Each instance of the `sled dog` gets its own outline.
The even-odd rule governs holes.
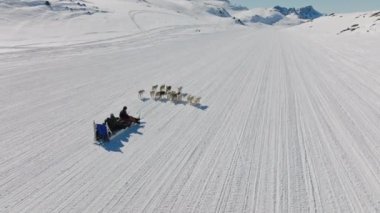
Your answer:
[[[143,93],[144,95],[145,90],[140,90],[139,89],[138,94],[139,99],[142,99]]]
[[[178,101],[178,96],[179,94],[173,91],[172,93],[171,91],[171,101],[176,102],[174,101]]]
[[[192,104],[195,105],[199,105],[200,103],[201,97],[195,97],[197,98],[194,97],[192,101]]]
[[[155,98],[155,93],[157,93],[153,90],[151,91],[150,92],[150,96],[152,99]]]
[[[159,91],[155,93],[155,100],[159,100],[160,99],[165,95],[166,95],[166,92],[164,91]]]
[[[187,98],[187,103],[190,104],[192,103],[194,97],[190,95],[188,95]]]

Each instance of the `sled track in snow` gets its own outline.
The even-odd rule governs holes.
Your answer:
[[[26,44],[14,46],[1,46],[0,49],[9,49],[13,51],[0,53],[0,57],[5,61],[11,60],[16,57],[23,57],[27,58],[30,54],[37,55],[58,54],[69,54],[74,52],[78,55],[85,54],[86,51],[100,48],[111,49],[120,49],[121,46],[124,49],[133,49],[150,46],[153,46],[161,42],[181,38],[181,33],[185,30],[216,26],[215,24],[190,24],[188,25],[170,25],[148,29],[138,33],[135,33],[102,39],[85,42],[80,42],[64,45],[56,44],[48,45],[41,43]],[[44,54],[34,54],[37,53],[42,53],[45,52]],[[20,61],[20,58],[16,59]]]
[[[136,37],[135,43],[117,41],[108,43],[126,48],[109,48],[101,46],[76,45],[72,50],[84,52],[70,56],[70,49],[58,49],[53,51],[37,50],[32,54],[20,52],[0,62],[0,101],[2,105],[0,119],[7,122],[0,123],[0,212],[251,212],[380,212],[380,130],[380,73],[373,67],[380,67],[380,63],[372,58],[365,59],[369,64],[360,67],[360,52],[342,52],[337,44],[322,44],[288,32],[239,30],[181,38],[168,34],[173,40],[157,41],[154,46],[134,46],[145,42],[146,37]],[[120,141],[111,141],[119,150],[109,150],[93,145],[92,120],[101,121],[111,112],[116,113],[126,104],[131,114],[141,111],[145,125]],[[165,84],[183,87],[185,92],[202,97],[203,110],[192,106],[150,100],[143,102],[137,99],[137,91],[141,89],[149,90],[153,84]],[[378,56],[379,50],[375,48],[366,51]],[[49,60],[36,60],[49,55]],[[25,123],[29,125],[22,129],[18,128]]]
[[[186,16],[185,14],[175,13],[163,12],[151,10],[132,10],[128,12],[129,16],[134,24],[135,24],[136,28],[137,28],[141,31],[145,31],[141,25],[137,23],[136,17],[137,15],[146,14],[158,14],[172,16]],[[191,16],[187,16],[188,18],[192,18]]]

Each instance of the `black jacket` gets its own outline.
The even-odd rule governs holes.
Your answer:
[[[124,120],[128,120],[129,119],[129,115],[127,114],[126,110],[122,110],[119,115],[120,119]]]

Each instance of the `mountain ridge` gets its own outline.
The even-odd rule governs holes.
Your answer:
[[[273,8],[282,14],[286,16],[291,14],[295,14],[296,15],[301,19],[314,19],[323,16],[323,14],[314,9],[313,6],[309,5],[304,7],[298,8],[290,8],[282,7],[277,5]]]
[[[311,5],[299,8],[288,8],[280,6],[275,6],[272,8],[255,8],[243,11],[244,12],[239,12],[235,15],[239,18],[242,19],[244,23],[259,23],[269,25],[296,25],[325,16],[321,12],[317,12]]]

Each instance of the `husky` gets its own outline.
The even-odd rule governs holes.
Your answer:
[[[153,87],[152,85],[152,91],[156,91],[158,87],[158,85],[154,85]]]
[[[193,99],[194,97],[190,95],[188,95],[187,98],[187,102],[188,104],[192,104]]]
[[[186,96],[183,95],[185,94],[179,93],[177,97],[177,101],[180,102],[182,102],[182,98]]]
[[[159,91],[155,93],[155,100],[159,100],[160,99],[165,95],[166,95],[166,92],[164,91]]]
[[[182,86],[181,86],[177,88],[178,93],[181,93],[183,88]]]
[[[171,101],[176,102],[174,101],[178,101],[179,94],[173,91],[172,91],[170,95],[171,97]]]
[[[197,98],[194,97],[192,101],[192,104],[195,105],[199,105],[200,103],[201,97],[195,97]]]
[[[172,101],[173,99],[173,95],[172,94],[173,92],[172,91],[168,91],[166,94],[168,100]]]
[[[151,90],[153,91],[150,91],[150,96],[152,99],[155,98],[155,92],[156,94],[155,90]]]
[[[161,98],[160,93],[161,92],[156,92],[154,96],[154,100],[159,100]]]
[[[142,99],[143,93],[144,95],[145,90],[140,90],[139,92],[138,90],[138,95],[139,99]]]
[[[166,92],[169,93],[167,92],[171,91],[171,86],[166,86]]]
[[[160,91],[164,91],[166,87],[165,85],[161,85],[160,87]]]

